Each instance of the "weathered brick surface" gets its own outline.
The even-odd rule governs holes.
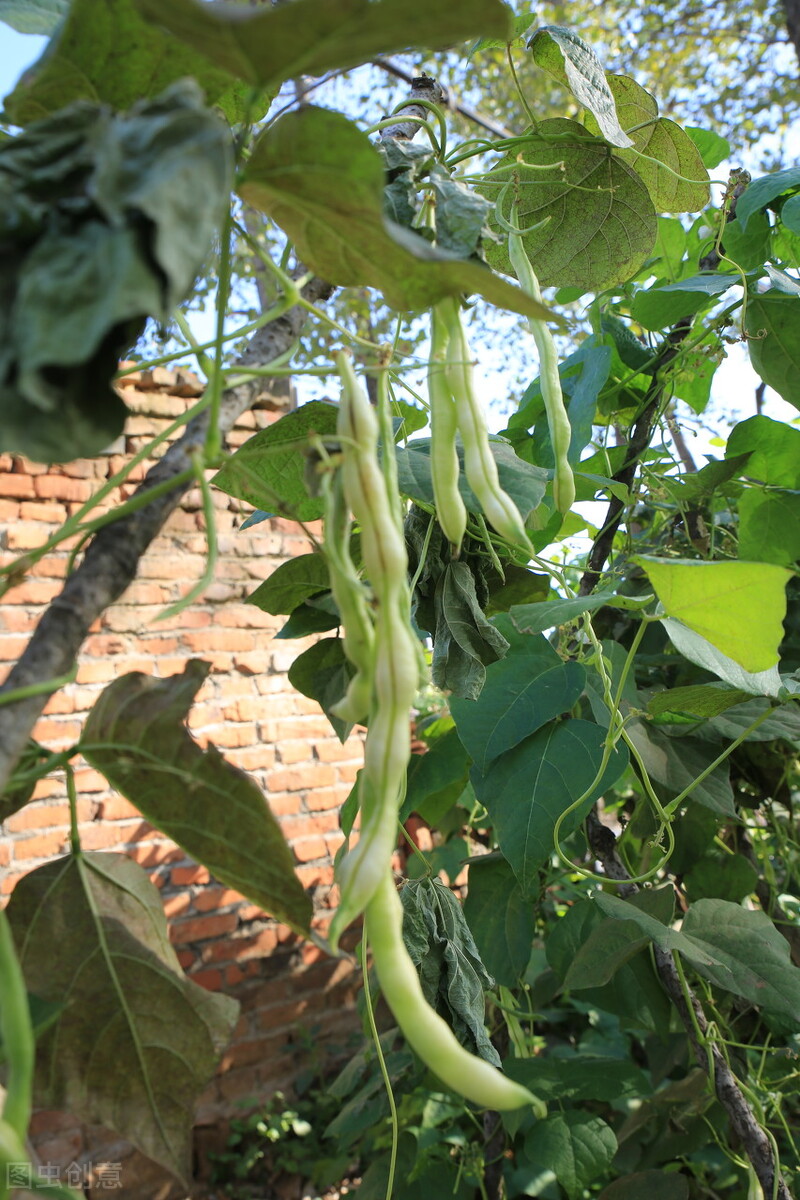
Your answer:
[[[198,656],[212,665],[188,724],[200,744],[216,743],[231,763],[248,772],[263,789],[293,851],[300,880],[314,900],[319,931],[327,929],[334,900],[332,856],[341,841],[337,810],[346,798],[361,759],[361,736],[357,732],[342,747],[316,705],[291,690],[285,674],[299,651],[312,642],[273,642],[283,620],[246,603],[247,596],[280,562],[308,551],[309,543],[293,523],[275,519],[239,533],[245,506],[217,492],[213,499],[219,526],[219,558],[215,581],[200,600],[170,618],[159,620],[162,610],[185,594],[204,571],[207,550],[199,491],[191,491],[148,552],[130,589],[95,625],[81,652],[75,682],[51,697],[34,734],[49,749],[63,749],[78,740],[87,713],[108,682],[131,670],[163,678],[183,671],[187,660]],[[78,758],[73,760],[79,803],[79,828],[84,849],[123,853],[140,863],[160,890],[179,961],[198,985],[237,996],[243,1003],[242,1019],[217,1076],[204,1095],[201,1109],[205,1121],[230,1112],[238,1098],[290,1086],[310,1030],[341,1044],[347,1029],[358,1027],[352,1000],[357,978],[351,959],[316,961],[319,952],[191,860],[182,849],[148,825],[129,801],[112,791],[102,775]],[[50,468],[0,454],[0,566],[40,546],[146,443],[199,395],[202,387],[188,372],[157,369],[124,377],[121,391],[132,412],[125,433],[104,456]],[[0,897],[7,898],[19,878],[69,848],[69,813],[62,774],[39,782],[31,803],[0,826]],[[45,606],[61,589],[73,537],[36,562],[4,596],[0,611],[0,680],[20,653]],[[97,1139],[65,1114],[38,1114],[34,1138],[46,1148],[45,1161],[84,1161]],[[260,408],[241,419],[229,443],[237,446],[279,414]],[[145,462],[111,495],[110,504],[128,496],[147,468]]]

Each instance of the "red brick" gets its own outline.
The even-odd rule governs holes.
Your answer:
[[[269,655],[265,650],[241,654],[237,654],[233,660],[233,664],[236,670],[249,675],[259,675],[267,672],[269,665]]]
[[[198,912],[206,912],[232,905],[239,904],[242,900],[241,894],[232,889],[220,887],[207,887],[195,896],[193,907]]]
[[[27,579],[22,583],[8,590],[3,597],[3,604],[41,605],[49,603],[61,590],[61,583],[55,580],[51,581],[36,579]]]
[[[68,829],[70,821],[70,812],[68,803],[64,802],[57,804],[29,804],[6,819],[5,828],[8,833],[25,832],[30,832],[36,829]]]
[[[9,632],[31,632],[38,622],[40,615],[20,608],[7,608],[0,613],[0,627]]]
[[[192,942],[216,938],[226,933],[231,933],[236,927],[238,918],[234,912],[230,914],[210,915],[175,923],[170,928],[170,938],[173,943],[182,945]]]
[[[231,748],[226,750],[226,759],[234,765],[245,771],[252,771],[269,768],[274,765],[275,757],[274,747],[266,745],[259,745],[252,747]]]
[[[307,740],[303,739],[290,741],[286,740],[281,741],[277,748],[277,752],[280,762],[286,765],[295,764],[301,762],[309,762],[311,759],[311,749]]]
[[[178,598],[172,588],[142,581],[136,581],[124,592],[125,603],[137,605],[165,605]]]
[[[137,818],[141,819],[141,814],[136,807],[123,796],[116,794],[99,802],[99,818],[106,821],[119,821]]]
[[[204,731],[205,737],[216,746],[224,748],[231,747],[247,747],[258,741],[255,724],[229,724],[214,726]]]
[[[0,841],[0,867],[7,867],[11,860],[11,846],[9,841],[5,840],[6,841]]]
[[[20,517],[24,520],[47,522],[53,524],[63,524],[67,517],[67,510],[63,505],[41,502],[21,502],[20,507]]]
[[[324,838],[320,836],[311,836],[297,839],[292,842],[292,849],[299,862],[306,863],[326,856],[327,852]]]
[[[278,930],[274,927],[268,927],[249,937],[215,942],[204,947],[202,951],[203,962],[226,962],[235,961],[241,963],[253,958],[269,956],[279,945]]]
[[[114,634],[95,634],[86,639],[84,646],[84,653],[93,657],[111,659],[117,656],[124,656],[128,648],[128,641]],[[118,667],[114,671],[115,675],[119,673]]]
[[[110,661],[85,662],[80,664],[78,670],[76,678],[78,683],[107,682],[118,675],[118,666]]]
[[[199,633],[186,632],[182,638],[183,643],[193,651],[204,654],[209,651],[219,650],[231,652],[247,650],[251,648],[253,639],[251,633],[233,630],[216,630],[212,629],[207,632]]]
[[[192,906],[192,897],[187,893],[180,893],[165,898],[163,904],[164,913],[168,920],[186,914]]]
[[[51,857],[64,853],[67,848],[69,840],[68,834],[64,832],[50,832],[14,841],[14,861],[22,861],[37,858]]]
[[[16,521],[19,517],[20,505],[12,500],[0,499],[0,521]]]
[[[333,866],[301,866],[296,868],[296,874],[304,888],[333,885]]]
[[[59,464],[58,473],[74,478],[85,479],[99,478],[104,480],[117,472],[113,469],[109,471],[108,462],[104,457],[96,459],[77,459],[65,464]]]
[[[314,750],[319,760],[323,762],[349,762],[356,761],[361,762],[363,757],[363,738],[351,737],[343,744],[332,737],[326,740],[314,742]]]
[[[86,850],[104,850],[136,839],[131,836],[136,827],[119,823],[104,823],[96,822],[80,830],[80,835],[82,848]]]
[[[185,971],[196,962],[196,956],[194,952],[186,949],[179,949],[177,952],[177,957],[180,965]]]
[[[190,867],[175,867],[171,872],[171,882],[173,886],[185,886],[193,884],[206,884],[210,882],[211,876],[207,868],[200,865],[194,865]]]
[[[105,778],[100,773],[93,769],[88,767],[79,767],[75,772],[75,780],[76,788],[79,793],[84,792],[100,792],[108,790],[108,784]]]
[[[33,482],[34,492],[37,497],[45,499],[55,499],[69,501],[83,502],[89,499],[93,490],[92,486],[84,480],[78,479],[72,479],[66,476],[48,475],[42,475],[34,478]]]
[[[44,718],[38,721],[34,729],[34,736],[39,740],[48,743],[75,741],[80,737],[82,727],[79,721],[62,721]]]
[[[191,981],[208,990],[213,991],[217,991],[221,990],[223,983],[223,977],[221,972],[217,969],[212,969],[208,970],[202,970],[190,975]]]
[[[133,859],[145,868],[157,866],[161,867],[165,864],[173,863],[185,858],[185,852],[180,848],[175,846],[170,842],[164,840],[153,845],[134,845],[126,851],[127,856]]]
[[[267,780],[270,790],[283,791],[302,790],[328,786],[335,782],[335,773],[332,767],[325,765],[314,765],[303,767],[296,767],[291,770],[276,770],[269,773]]]
[[[312,811],[319,811],[334,808],[340,806],[346,798],[347,792],[342,796],[340,789],[332,788],[320,788],[308,793],[305,800],[306,807]]]
[[[36,494],[34,487],[33,479],[29,475],[12,473],[1,473],[0,478],[0,497],[35,498]]]
[[[9,662],[15,662],[22,653],[26,646],[29,639],[25,636],[9,635],[0,637],[0,661]]]

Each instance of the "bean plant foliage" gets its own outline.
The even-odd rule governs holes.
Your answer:
[[[358,1167],[360,1196],[639,1200],[790,1195],[799,1171],[800,855],[794,813],[800,741],[800,431],[756,410],[700,465],[674,435],[678,401],[700,416],[727,345],[744,345],[761,380],[800,410],[800,168],[751,179],[736,168],[712,190],[709,171],[737,153],[713,129],[681,129],[637,80],[608,72],[577,29],[544,26],[494,0],[301,0],[265,7],[178,0],[51,0],[28,6],[6,0],[0,18],[52,41],[5,101],[10,131],[0,143],[0,449],[47,463],[96,454],[121,431],[126,409],[112,385],[117,362],[151,319],[176,322],[177,358],[193,353],[209,382],[184,438],[118,516],[143,554],[152,505],[195,482],[203,490],[209,533],[209,582],[214,560],[212,486],[256,509],[244,524],[289,517],[310,535],[311,551],[264,573],[249,602],[286,620],[278,638],[314,640],[297,654],[288,678],[324,710],[339,738],[365,729],[365,765],[341,813],[340,907],[331,927],[318,926],[277,820],[256,783],[189,735],[184,723],[208,663],[165,680],[126,674],[102,692],[75,747],[54,754],[28,736],[41,706],[71,664],[31,675],[26,654],[0,693],[0,817],[24,808],[44,774],[62,772],[76,814],[72,759],[79,753],[152,822],[220,880],[332,954],[365,914],[365,1045],[328,1086],[306,1174],[321,1184]],[[0,1166],[23,1162],[31,1105],[59,1106],[118,1131],[188,1187],[193,1107],[237,1021],[237,1004],[186,979],[170,946],[158,893],[134,861],[82,850],[75,815],[70,853],[25,876],[0,915]],[[403,108],[366,131],[343,112],[288,98],[287,81],[355,67],[380,55],[439,51],[466,41],[463,57],[527,56],[564,98],[564,116],[537,119],[535,94],[521,94],[514,131],[453,142],[437,81],[419,75]],[[474,363],[481,360],[481,326],[464,315],[475,300],[516,314],[529,381],[500,434],[488,436]],[[342,395],[303,403],[231,453],[224,451],[225,407],[264,374],[339,375]],[[385,345],[338,324],[334,361],[304,361],[300,326],[334,327],[320,297],[354,288],[397,316],[397,336]],[[245,242],[274,285],[275,305],[242,330],[229,318],[232,238]],[[93,539],[64,591],[108,570],[103,525],[87,504],[59,535]],[[199,348],[182,314],[209,271],[219,283],[217,338]],[[432,850],[411,849],[397,903],[390,859],[409,820],[430,827]],[[2,568],[1,589],[17,582],[49,546]],[[276,259],[252,239],[253,213],[270,228]],[[423,359],[400,336],[410,319],[423,331]],[[379,1037],[372,1012],[380,988],[388,1005]],[[294,1118],[282,1132],[305,1138],[313,1126]]]

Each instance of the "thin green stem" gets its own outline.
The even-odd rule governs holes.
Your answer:
[[[15,947],[10,924],[4,910],[0,908],[0,1031],[7,1064],[6,1093],[2,1117],[24,1143],[32,1111],[32,1094],[35,1046],[27,993],[23,975]]]
[[[81,847],[78,822],[77,797],[73,767],[69,763],[65,764],[66,786],[69,804],[70,818],[70,843],[72,855],[78,856],[81,852]]]
[[[763,712],[733,741],[718,755],[716,759],[703,770],[678,796],[671,800],[663,811],[670,816],[700,783],[701,783],[723,762],[765,721],[776,711],[779,705],[774,705]]]
[[[206,565],[202,576],[182,598],[162,611],[156,619],[161,620],[177,615],[203,593],[213,580],[218,554],[218,546],[216,528],[216,519],[211,488],[205,477],[205,468],[202,454],[195,455],[194,470],[195,479],[201,491],[204,518],[206,527],[207,553]]]
[[[389,1104],[392,1135],[389,1169],[385,1198],[391,1200],[393,1190],[399,1140],[399,1120],[391,1083],[382,1048],[375,1018],[371,995],[367,964],[367,949],[368,941],[367,918],[365,913],[363,917],[361,959],[365,1004],[369,1026]]]
[[[74,681],[77,673],[77,666],[74,666],[71,670],[63,675],[39,682],[27,685],[4,692],[0,692],[0,706],[13,703],[43,694],[53,692]]]
[[[224,374],[222,363],[224,344],[225,323],[231,280],[231,243],[234,221],[229,207],[221,228],[221,247],[216,306],[216,320],[215,355],[212,373],[209,379],[207,391],[210,416],[205,445],[205,457],[207,462],[212,462],[218,458],[222,445],[219,424],[219,414],[223,390]]]

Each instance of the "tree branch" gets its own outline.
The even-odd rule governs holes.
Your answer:
[[[165,493],[124,519],[106,525],[94,536],[79,567],[69,576],[61,593],[53,599],[39,622],[24,653],[1,688],[0,694],[34,684],[41,684],[69,673],[92,623],[120,597],[134,579],[140,559],[192,483],[188,481]],[[52,691],[47,691],[0,707],[0,791],[5,786]],[[307,310],[298,305],[257,331],[235,365],[243,367],[267,363],[286,352],[299,337]],[[153,466],[137,490],[136,496],[183,473],[192,465],[192,456],[204,446],[209,418],[207,409],[192,420],[182,435]],[[218,424],[223,437],[230,431],[238,417],[254,404],[264,387],[263,377],[227,390],[223,395]],[[305,298],[315,302],[329,297],[333,290],[330,284],[313,277],[302,291]]]

